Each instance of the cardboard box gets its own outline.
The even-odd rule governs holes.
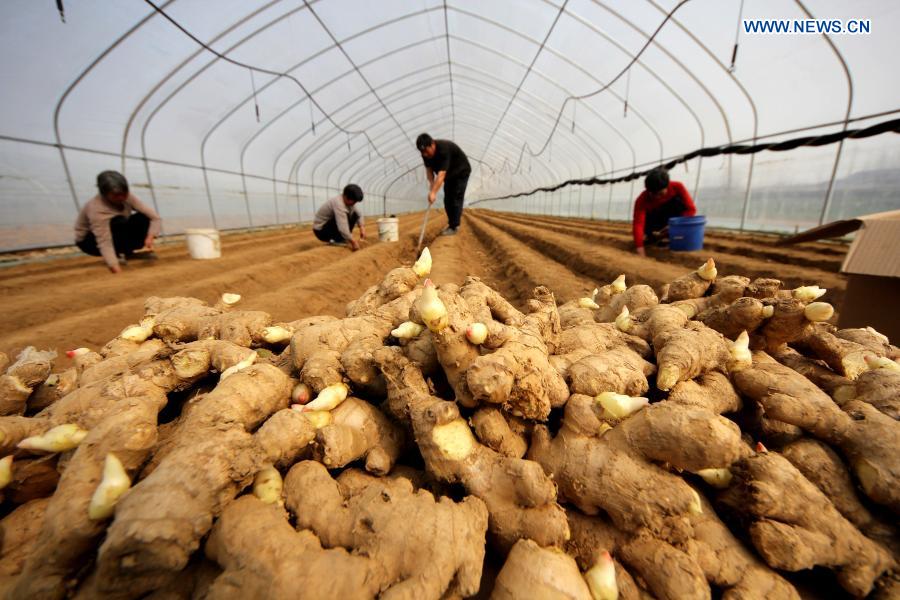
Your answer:
[[[854,219],[837,221],[818,227],[783,240],[781,244],[787,244],[845,235],[854,231],[858,231],[841,266],[841,272],[849,274],[844,303],[840,308],[838,326],[842,328],[871,326],[888,337],[895,345],[900,345],[900,311],[898,307],[900,296],[900,210],[862,216]]]

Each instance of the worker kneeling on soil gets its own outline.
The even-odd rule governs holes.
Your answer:
[[[364,194],[360,187],[354,184],[349,184],[344,189],[342,194],[326,201],[316,212],[313,224],[313,232],[319,240],[332,244],[336,244],[346,242],[354,252],[360,248],[359,242],[353,239],[352,232],[355,225],[359,224],[360,240],[366,239],[363,216],[357,205],[363,200]]]
[[[129,186],[125,176],[115,171],[103,171],[96,177],[99,193],[82,207],[75,224],[75,244],[85,253],[94,256],[102,256],[110,271],[115,274],[121,272],[121,265],[129,259],[157,259],[153,249],[154,240],[161,228],[161,220],[158,214],[129,192]],[[145,248],[148,252],[135,252]]]
[[[668,172],[665,168],[659,167],[649,172],[645,179],[645,190],[636,199],[633,218],[633,235],[637,254],[645,256],[644,244],[653,244],[661,241],[668,236],[668,218],[694,216],[697,208],[683,183],[674,181],[670,182]]]

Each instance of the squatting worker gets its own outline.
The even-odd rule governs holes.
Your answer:
[[[416,139],[416,146],[422,155],[430,187],[428,198],[429,207],[435,202],[439,189],[444,186],[444,203],[449,226],[440,233],[443,235],[453,235],[457,233],[460,223],[463,210],[465,192],[471,171],[470,165],[464,152],[452,141],[431,138],[427,133],[423,133]]]
[[[147,206],[130,193],[127,178],[115,171],[103,171],[97,177],[97,185],[99,193],[82,207],[75,224],[75,244],[85,253],[94,256],[102,256],[110,271],[115,274],[121,272],[120,255],[123,263],[132,258],[155,259],[156,255],[152,252],[154,240],[161,228],[161,219],[153,209]],[[141,249],[148,249],[143,253],[134,253]]]
[[[342,194],[326,201],[316,212],[313,223],[313,232],[319,240],[333,244],[346,242],[353,251],[359,250],[360,246],[359,242],[353,239],[352,230],[358,223],[360,234],[360,239],[364,240],[366,236],[364,225],[364,218],[357,205],[363,200],[364,194],[360,187],[355,184],[349,184],[343,190]]]
[[[667,170],[661,166],[649,172],[645,179],[645,190],[636,199],[633,218],[633,236],[637,254],[645,256],[644,243],[653,243],[666,236],[668,229],[668,220],[672,217],[695,216],[696,208],[690,195],[682,182],[670,181]]]

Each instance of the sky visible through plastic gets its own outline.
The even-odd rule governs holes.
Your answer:
[[[767,141],[842,130],[849,108],[850,129],[900,116],[900,80],[895,75],[900,46],[900,4],[886,1],[656,0],[446,0],[315,0],[153,0],[166,15],[229,62],[204,48],[144,0],[64,0],[65,24],[51,1],[6,0],[0,12],[0,250],[70,243],[78,207],[95,195],[95,175],[106,168],[124,171],[138,197],[159,207],[166,234],[192,227],[236,228],[309,221],[317,205],[352,181],[363,187],[369,216],[423,209],[427,190],[414,140],[421,131],[458,142],[474,165],[466,200],[486,208],[627,220],[642,181],[603,186],[580,186],[508,200],[486,200],[575,178],[623,175],[700,148],[764,137]],[[862,140],[832,146],[695,160],[672,170],[672,178],[685,182],[712,225],[786,231],[811,227],[828,220],[900,208],[900,135],[888,134]],[[739,34],[735,69],[730,69],[741,7],[743,19],[868,19],[869,35]]]

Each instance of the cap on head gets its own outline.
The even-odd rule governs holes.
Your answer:
[[[657,167],[649,172],[645,179],[645,188],[648,192],[653,193],[661,192],[667,188],[669,184],[669,178],[668,171],[663,167]]]
[[[354,184],[348,184],[343,190],[343,195],[346,200],[356,203],[363,201],[364,195],[362,190],[359,185]]]

